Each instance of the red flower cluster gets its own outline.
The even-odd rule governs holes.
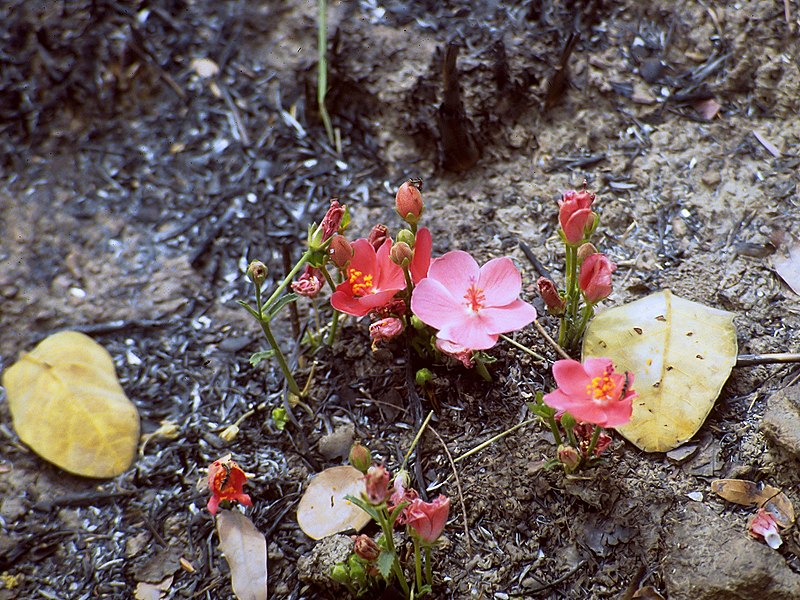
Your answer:
[[[243,486],[247,479],[246,473],[228,456],[212,462],[208,470],[208,485],[212,495],[207,504],[207,508],[213,516],[217,513],[219,505],[222,501],[238,502],[246,506],[252,506],[252,502],[249,496],[243,492]]]

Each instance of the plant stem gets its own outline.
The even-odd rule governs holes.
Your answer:
[[[274,351],[280,367],[286,379],[290,392],[298,397],[302,397],[303,395],[293,376],[286,360],[271,331],[268,319],[262,317],[259,322],[264,333],[270,345]]]
[[[594,451],[602,429],[599,425],[595,425],[595,428],[588,448],[586,454],[587,460],[590,460]]]
[[[414,536],[412,536],[413,540],[415,559],[415,565],[416,587],[417,591],[421,589],[423,584],[422,581],[421,555],[420,550],[420,545],[418,539]],[[427,560],[426,562],[426,571],[427,569]]]
[[[327,342],[327,346],[332,346],[335,340],[336,335],[338,327],[338,323],[340,315],[340,312],[333,308],[333,314],[331,322],[331,326],[328,337]]]
[[[434,413],[430,411],[423,422],[420,428],[412,442],[410,447],[407,452],[405,456],[400,470],[405,470],[409,459],[411,454],[419,441],[424,431],[431,419]]]
[[[517,342],[511,338],[503,334],[500,334],[500,338],[533,357],[543,362],[547,363],[547,359],[532,350],[521,344]]]
[[[309,259],[311,256],[311,251],[307,250],[301,257],[298,262],[263,305],[263,306],[268,307],[274,302]],[[261,309],[261,305],[259,305],[259,314],[262,314]],[[257,287],[257,295],[261,294]]]
[[[550,416],[548,420],[548,424],[554,436],[555,442],[558,448],[562,443],[562,439],[556,422],[554,417]]]
[[[425,555],[426,553],[425,561],[426,581],[428,585],[432,587],[433,583],[432,574],[431,553],[431,549],[430,545],[425,545]]]

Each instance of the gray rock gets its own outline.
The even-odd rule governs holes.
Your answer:
[[[667,552],[662,564],[662,570],[668,598],[672,600],[751,600],[755,598],[768,598],[772,600],[792,600],[800,598],[800,577],[789,568],[781,554],[771,549],[767,545],[748,536],[745,519],[732,513],[720,515],[711,507],[697,502],[678,508],[680,512],[674,523],[665,522]]]
[[[800,383],[791,387],[778,391],[770,396],[768,400],[768,407],[765,413],[760,427],[762,432],[770,443],[781,452],[796,459],[800,459]]]

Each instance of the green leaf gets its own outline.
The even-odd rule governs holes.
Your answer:
[[[270,320],[284,307],[289,303],[294,302],[298,299],[298,294],[290,293],[280,297],[270,304],[266,306],[262,307],[262,314]]]
[[[388,580],[396,557],[395,553],[384,550],[380,554],[376,562],[376,564],[383,578]]]
[[[265,351],[259,351],[254,353],[250,356],[249,361],[252,366],[256,366],[265,360],[272,358],[275,354],[274,350],[270,349]]]
[[[271,415],[276,427],[279,431],[283,431],[288,423],[288,415],[286,409],[282,407],[278,407],[273,410]]]

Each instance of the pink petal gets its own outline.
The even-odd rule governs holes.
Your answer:
[[[511,259],[506,257],[489,260],[480,270],[477,287],[483,290],[486,300],[484,305],[498,307],[508,305],[518,298],[521,290],[521,275]]]
[[[461,251],[451,251],[431,262],[428,272],[428,278],[432,278],[438,281],[447,289],[454,298],[461,299],[467,292],[472,283],[478,281],[480,270],[477,263],[468,253]]]
[[[544,401],[547,405],[562,411],[569,412],[578,422],[587,422],[605,426],[607,418],[606,411],[599,404],[587,399],[581,399],[575,396],[569,396],[559,389],[544,396]]]
[[[553,375],[560,390],[567,395],[572,396],[578,396],[585,399],[588,396],[586,388],[590,381],[591,377],[586,371],[581,363],[575,360],[569,359],[555,361],[552,368]],[[587,359],[587,361],[594,359]]]
[[[605,406],[605,422],[599,425],[605,427],[617,427],[625,424],[630,421],[632,414],[632,401],[620,401],[614,402]]]
[[[441,327],[438,336],[470,349],[475,350],[484,350],[492,347],[497,343],[498,335],[491,334],[487,332],[483,322],[479,315],[471,315],[467,314],[466,318],[455,320]]]
[[[377,269],[377,260],[375,251],[369,241],[363,238],[355,240],[352,244],[354,254],[349,266],[349,269],[357,270],[367,274],[375,273]]]
[[[439,329],[448,325],[466,318],[466,308],[460,301],[453,297],[446,287],[437,280],[431,277],[426,277],[414,289],[411,300],[411,309],[414,314],[427,325]]]
[[[427,276],[431,260],[432,242],[432,237],[430,231],[426,228],[420,228],[417,233],[414,248],[414,256],[410,265],[410,270],[413,283],[416,284]]]
[[[607,368],[612,365],[612,361],[608,358],[600,357],[598,358],[587,358],[583,363],[583,368],[589,379],[590,379],[604,375]]]
[[[536,319],[537,314],[535,308],[521,300],[516,300],[506,306],[491,308],[487,308],[480,310],[479,315],[487,333],[494,335],[518,330],[524,328]]]
[[[361,303],[355,298],[352,295],[340,290],[337,290],[331,295],[330,302],[333,308],[343,313],[358,317],[366,315],[370,309]]]
[[[220,501],[219,497],[215,495],[212,495],[207,504],[207,508],[212,515],[216,515]]]
[[[399,290],[405,288],[405,276],[402,268],[393,262],[390,257],[392,245],[392,240],[388,237],[378,250],[376,254],[376,270],[369,272],[374,274],[374,286],[380,291],[391,289]]]

